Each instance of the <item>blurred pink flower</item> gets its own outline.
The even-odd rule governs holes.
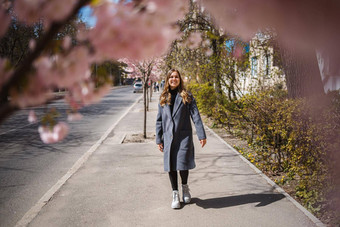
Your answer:
[[[186,42],[186,45],[191,49],[198,48],[202,41],[202,38],[201,33],[197,32],[194,32],[190,34]]]
[[[156,12],[145,11],[139,12],[130,4],[115,4],[110,2],[106,2],[95,8],[94,15],[97,19],[96,26],[89,31],[89,39],[95,48],[96,50],[96,59],[98,60],[126,58],[136,59],[140,60],[164,53],[175,36],[178,30],[172,28],[174,23],[176,22],[174,15],[172,15],[173,10],[169,7],[165,16],[157,11],[162,9],[162,4],[158,4],[166,1],[155,1],[149,4],[153,11],[156,7],[157,8]]]
[[[248,40],[254,36],[254,34],[260,30],[264,30],[268,28],[273,29],[279,34],[279,39],[287,44],[296,48],[315,47],[332,42],[333,48],[339,44],[340,32],[338,28],[340,16],[340,1],[314,1],[306,0],[292,1],[270,0],[203,0],[202,3],[206,8],[217,20],[219,24],[228,32],[238,35],[245,40]]]
[[[36,21],[37,23],[38,19],[42,17],[41,13],[41,9],[42,3],[46,1],[44,0],[17,0],[19,1],[14,1],[14,9],[15,13],[20,21],[25,22],[26,24],[33,25]]]
[[[1,37],[5,34],[7,30],[9,25],[10,25],[10,17],[1,7],[0,10],[0,37]]]
[[[42,141],[47,144],[55,143],[60,141],[64,139],[68,133],[69,132],[69,128],[67,124],[63,122],[61,122],[57,124],[52,129],[47,126],[39,126],[38,130]]]
[[[44,7],[40,10],[42,10],[42,16],[48,24],[54,21],[59,21],[63,19],[69,15],[73,9],[73,8],[77,2],[77,0],[50,0],[45,2]]]
[[[63,41],[63,48],[66,50],[70,48],[72,43],[72,38],[70,36],[66,36]]]
[[[209,57],[210,56],[213,54],[213,50],[211,48],[207,48],[206,52],[205,50],[205,55]]]
[[[33,123],[37,122],[37,117],[34,110],[30,110],[28,117],[28,121],[29,123]]]
[[[54,21],[59,21],[63,19],[70,14],[78,0],[19,0],[14,2],[14,10],[19,20],[28,24],[28,25],[32,25],[40,19],[43,19],[45,27],[49,27],[50,24]]]
[[[60,54],[50,57],[41,57],[34,63],[37,73],[37,75],[42,84],[47,87],[70,88],[75,84],[88,79],[90,76],[90,62],[88,50],[84,47],[80,46],[79,47],[73,48],[72,51],[65,56]]]
[[[68,114],[67,119],[69,121],[77,121],[82,119],[83,117],[83,115],[77,112],[78,113],[72,113]]]
[[[29,42],[29,46],[30,50],[33,50],[34,49],[36,45],[36,41],[33,39],[32,38]]]
[[[13,88],[10,92],[11,100],[12,105],[14,105],[20,108],[22,108],[40,105],[44,103],[48,100],[52,99],[53,95],[51,88],[44,86],[44,84],[40,81],[38,77],[32,77],[32,78],[28,83],[26,86],[21,88],[20,92],[14,89]]]

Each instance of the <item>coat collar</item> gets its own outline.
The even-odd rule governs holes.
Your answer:
[[[176,97],[173,110],[172,115],[172,116],[176,116],[175,115],[177,111],[181,105],[182,101],[182,98],[179,92],[176,96]]]
[[[170,106],[167,104],[164,106],[166,114],[171,118],[174,116],[175,116],[175,115],[182,103],[182,98],[179,93],[176,96],[175,103],[174,101],[174,106],[172,114],[171,113]]]

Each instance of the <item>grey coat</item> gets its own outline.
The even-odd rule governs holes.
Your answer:
[[[163,144],[164,162],[164,171],[177,170],[187,170],[195,168],[194,151],[193,138],[190,117],[194,123],[199,140],[206,139],[206,136],[204,128],[195,100],[191,94],[192,101],[188,104],[183,104],[181,96],[177,93],[172,114],[171,113],[170,106],[166,104],[162,107],[159,103],[158,107],[158,111],[156,123],[156,144]]]

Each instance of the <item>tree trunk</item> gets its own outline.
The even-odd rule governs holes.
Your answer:
[[[286,78],[286,83],[289,97],[291,98],[310,97],[316,95],[323,95],[324,91],[316,55],[315,50],[311,49],[303,51],[296,50],[291,48],[281,48],[281,55],[282,63]]]
[[[147,85],[148,84],[144,83],[143,92],[144,109],[144,120],[143,135],[146,140],[147,135],[146,137],[146,129],[147,113]]]
[[[217,95],[219,98],[222,93],[221,76],[221,51],[220,46],[222,41],[223,43],[223,39],[217,38],[219,39],[213,39],[212,42],[213,55],[214,59],[215,74],[214,78],[215,90],[217,94]]]
[[[153,86],[151,82],[150,91],[150,96],[149,100],[150,102],[153,100],[151,100],[153,92]]]
[[[149,111],[149,89],[147,88],[149,88],[147,84],[146,91],[146,103],[147,101],[146,106],[146,111]]]

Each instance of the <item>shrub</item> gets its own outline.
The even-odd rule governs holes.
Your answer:
[[[331,200],[326,201],[326,195],[338,193],[339,187],[339,173],[336,162],[338,156],[340,129],[340,96],[338,92],[331,93],[326,96],[307,99],[288,99],[286,91],[275,89],[245,95],[237,100],[228,100],[225,96],[217,97],[214,88],[208,84],[190,84],[189,88],[196,98],[200,111],[231,131],[246,139],[253,149],[253,154],[247,155],[264,171],[273,175],[287,175],[282,184],[293,179],[296,183],[296,189],[295,194],[309,210],[315,213],[320,212],[326,212],[325,207]]]
[[[197,105],[201,113],[206,115],[206,116],[210,117],[214,115],[214,111],[216,108],[216,94],[214,88],[209,83],[201,84],[201,85],[197,83],[191,83],[188,85],[188,89],[193,95],[197,101]]]

